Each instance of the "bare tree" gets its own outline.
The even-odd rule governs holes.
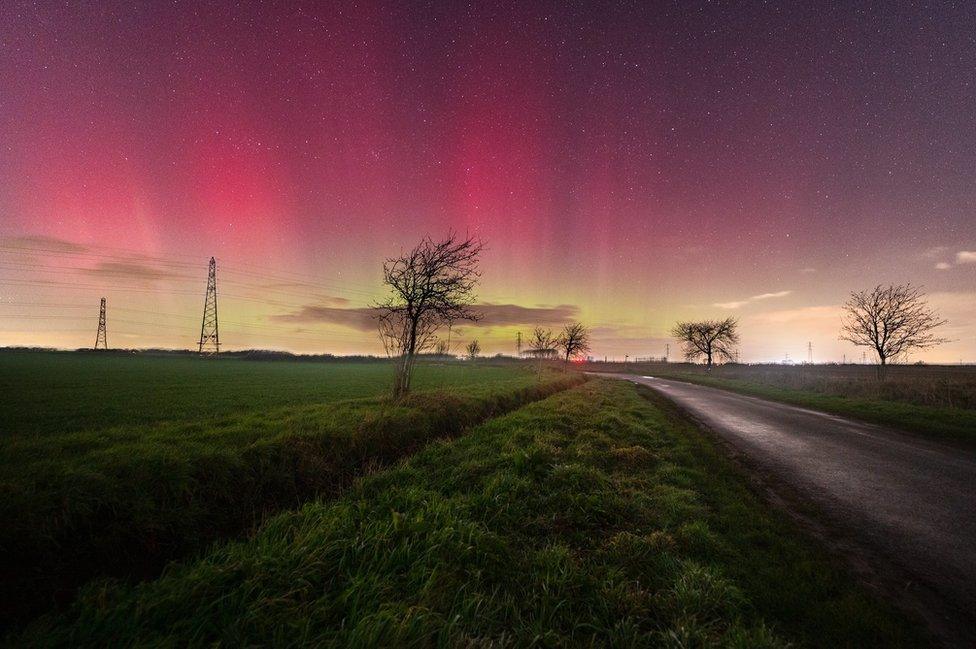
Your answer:
[[[559,339],[553,335],[551,330],[540,327],[535,327],[532,337],[529,342],[529,348],[524,353],[539,359],[556,358],[559,346]]]
[[[590,333],[588,328],[581,323],[577,322],[565,326],[557,341],[559,348],[563,350],[564,356],[567,362],[574,358],[583,356],[590,351]]]
[[[434,355],[441,356],[445,357],[449,355],[450,347],[449,342],[442,340],[438,340],[434,346]]]
[[[387,353],[394,359],[395,378],[393,389],[393,398],[398,398],[408,393],[414,364],[417,356],[434,344],[437,330],[443,325],[461,320],[476,321],[479,316],[470,308],[475,298],[474,291],[479,278],[478,259],[483,247],[481,242],[471,237],[462,239],[454,232],[445,239],[437,242],[426,236],[411,252],[387,260],[383,265],[384,281],[392,293],[388,299],[375,305],[378,315],[379,332]]]
[[[840,339],[861,346],[872,348],[879,358],[878,376],[881,380],[885,377],[887,364],[914,349],[930,348],[949,341],[934,334],[933,330],[946,323],[928,305],[921,289],[908,284],[902,285],[877,286],[869,291],[852,292],[844,307],[845,317]]]
[[[686,360],[693,362],[702,357],[706,359],[707,368],[711,369],[716,357],[731,361],[735,359],[735,348],[739,341],[737,329],[738,325],[736,318],[730,317],[723,320],[711,320],[696,322],[678,322],[673,328],[671,333],[682,345],[684,355]]]
[[[545,360],[556,358],[558,354],[558,349],[559,341],[551,330],[536,326],[534,330],[531,338],[529,342],[530,347],[524,353],[538,359],[538,366],[537,368],[540,379]]]
[[[469,360],[473,361],[477,359],[481,351],[480,345],[477,339],[470,342],[466,347],[467,356]]]

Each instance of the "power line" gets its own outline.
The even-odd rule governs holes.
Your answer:
[[[125,254],[108,254],[85,251],[69,251],[51,248],[13,246],[0,244],[0,251],[10,254],[29,255],[42,252],[55,257],[65,257],[76,260],[109,260],[122,263],[144,263],[149,262],[156,265],[189,270],[199,269],[198,263],[179,262],[146,255],[135,251],[129,251]],[[246,266],[222,263],[222,271],[280,283],[299,283],[312,287],[332,291],[337,290],[348,293],[359,293],[371,297],[375,295],[375,290],[366,285],[344,280],[341,285],[291,271],[273,270],[268,269],[263,272],[256,272],[252,270],[246,270]],[[186,275],[181,277],[159,278],[160,279],[175,279],[192,280],[192,276]],[[76,268],[75,270],[88,271],[96,269],[86,268]],[[270,290],[274,287],[258,287]],[[350,288],[361,285],[362,289]]]

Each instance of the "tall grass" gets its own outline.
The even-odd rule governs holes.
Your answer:
[[[579,376],[551,372],[541,382],[528,372],[514,378],[456,392],[420,392],[396,404],[370,399],[280,409],[196,422],[170,422],[147,426],[121,426],[105,430],[4,439],[0,446],[0,601],[6,624],[24,618],[70,596],[75,587],[97,575],[147,577],[157,574],[166,562],[253,527],[270,512],[297,505],[311,497],[336,494],[354,478],[396,460],[436,438],[453,435],[471,425],[578,383]]]
[[[926,643],[913,627],[855,585],[831,560],[760,503],[724,457],[698,432],[624,382],[593,381],[481,426],[455,441],[434,443],[396,468],[367,477],[337,501],[313,503],[271,519],[252,539],[219,546],[199,559],[170,569],[159,579],[136,586],[101,582],[90,585],[66,615],[47,617],[12,642],[35,646],[450,646],[785,647],[789,646],[914,647]]]

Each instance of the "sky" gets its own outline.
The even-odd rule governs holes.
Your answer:
[[[262,348],[302,352],[381,353],[383,347],[364,309],[383,296],[381,263],[427,236],[470,233],[486,243],[478,296],[484,320],[451,332],[457,346],[477,337],[486,353],[514,353],[516,332],[578,320],[592,327],[595,357],[677,356],[667,333],[676,319],[738,317],[743,361],[807,360],[810,343],[815,362],[860,359],[862,352],[839,340],[841,307],[850,291],[891,283],[921,284],[947,325],[940,332],[952,341],[911,358],[933,362],[976,362],[976,6],[966,2],[750,3],[567,2],[299,3],[38,3],[8,0],[0,9],[0,345],[89,346],[94,342],[100,296],[107,297],[109,346],[188,348],[198,340],[209,257],[216,256],[223,349]]]

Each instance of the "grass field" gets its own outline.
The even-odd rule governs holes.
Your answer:
[[[853,365],[844,366],[720,365],[707,372],[703,367],[685,364],[612,364],[604,369],[601,363],[593,367],[598,371],[617,371],[684,380],[880,424],[938,439],[976,446],[976,368],[964,366],[891,366],[886,381],[878,381],[873,367]]]
[[[624,382],[595,380],[481,425],[456,440],[436,442],[396,467],[364,478],[336,501],[311,503],[273,518],[250,539],[219,546],[200,558],[172,568],[158,579],[135,586],[108,582],[92,583],[68,613],[45,617],[10,644],[22,646],[188,646],[436,646],[885,647],[918,647],[928,642],[910,623],[861,589],[818,548],[754,496],[743,477],[707,439],[649,391]]]
[[[321,403],[381,395],[392,385],[392,368],[385,362],[335,362],[255,361],[229,358],[216,361],[197,357],[43,352],[0,352],[0,436],[17,434],[30,435],[100,429],[118,425],[136,425],[164,421],[198,421],[298,404]],[[459,389],[519,377],[522,371],[512,366],[474,366],[419,364],[414,382],[416,389]]]
[[[436,438],[453,435],[472,425],[579,382],[581,377],[548,370],[542,377],[522,368],[460,365],[420,367],[417,393],[395,405],[376,395],[388,384],[390,368],[384,364],[283,363],[184,359],[41,354],[33,371],[26,372],[30,359],[19,358],[2,372],[20,390],[14,396],[31,432],[10,433],[0,438],[0,494],[0,619],[10,624],[67,598],[76,586],[97,575],[145,577],[156,575],[167,561],[199,550],[215,540],[243,534],[271,513],[317,496],[334,495],[357,476],[391,463]],[[323,385],[302,387],[302,405],[280,406],[295,397],[290,386],[321,380]],[[89,391],[81,378],[102,373],[110,377]],[[110,411],[91,404],[91,391],[114,402]],[[13,379],[19,374],[31,375],[26,385]],[[240,407],[240,391],[252,397]]]

